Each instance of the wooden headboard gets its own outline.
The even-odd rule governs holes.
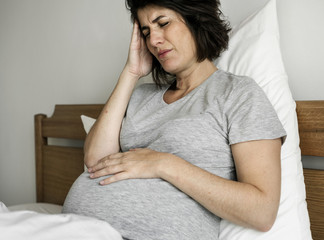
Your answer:
[[[80,115],[84,115],[97,118],[103,106],[102,104],[91,105],[56,105],[53,116],[49,117],[43,114],[39,114],[35,115],[35,134],[36,168],[37,198],[37,202],[44,202],[58,204],[62,205],[67,194],[72,184],[79,175],[84,171],[83,160],[83,151],[82,147],[61,146],[55,146],[48,144],[50,138],[81,140],[85,139],[85,134],[81,120]],[[302,155],[319,156],[324,157],[324,101],[297,101],[297,111],[300,139],[300,146]],[[324,239],[324,170],[304,169],[308,208],[311,222],[312,235],[314,240],[320,239]]]
[[[35,126],[35,147],[36,169],[36,182],[37,202],[43,202],[63,205],[66,196],[72,184],[79,175],[84,171],[83,158],[83,147],[59,146],[55,146],[48,144],[50,138],[76,140],[84,140],[86,136],[80,117],[82,114],[90,117],[97,118],[104,105],[96,104],[98,105],[56,105],[52,117],[47,117],[43,114],[38,114],[34,116]]]
[[[315,156],[324,157],[324,101],[297,101],[297,113],[300,141],[300,146],[302,155]],[[304,169],[304,176],[306,188],[306,196],[309,214],[310,216],[312,236],[314,240],[324,239],[324,170]]]

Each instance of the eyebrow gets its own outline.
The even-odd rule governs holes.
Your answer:
[[[167,17],[163,15],[161,15],[157,17],[152,21],[152,23],[156,23],[157,22],[162,18]],[[149,29],[149,27],[147,26],[141,26],[141,30],[143,31]]]

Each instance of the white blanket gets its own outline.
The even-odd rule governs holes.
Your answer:
[[[27,240],[55,240],[59,239],[78,240],[88,239],[97,240],[123,240],[120,234],[106,222],[98,220],[94,218],[87,217],[70,214],[43,214],[30,211],[20,211],[10,212],[6,206],[0,201],[0,229],[1,239],[20,240],[20,239]]]

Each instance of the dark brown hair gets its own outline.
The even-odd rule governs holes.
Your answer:
[[[138,10],[150,5],[154,5],[170,9],[180,14],[190,30],[195,40],[197,51],[197,61],[201,62],[207,59],[211,61],[219,57],[222,52],[227,49],[229,38],[228,34],[231,29],[229,23],[223,19],[223,15],[220,9],[220,0],[126,0],[126,7],[131,11],[131,17],[133,21],[138,20]],[[161,65],[157,59],[153,57],[152,74],[154,82],[160,86],[164,83],[170,83],[174,80],[174,76],[164,71]]]

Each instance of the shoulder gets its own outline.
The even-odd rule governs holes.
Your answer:
[[[237,88],[257,87],[258,89],[258,84],[251,78],[247,76],[238,75],[219,69],[213,77],[212,81],[210,81],[213,85],[217,84],[219,88],[220,87],[227,88],[233,90]]]
[[[254,93],[255,92],[263,92],[257,83],[251,78],[247,76],[242,76],[233,74],[220,69],[213,74],[206,85],[205,91],[207,92],[207,95],[214,96],[218,102],[222,99],[225,101],[237,96]]]

